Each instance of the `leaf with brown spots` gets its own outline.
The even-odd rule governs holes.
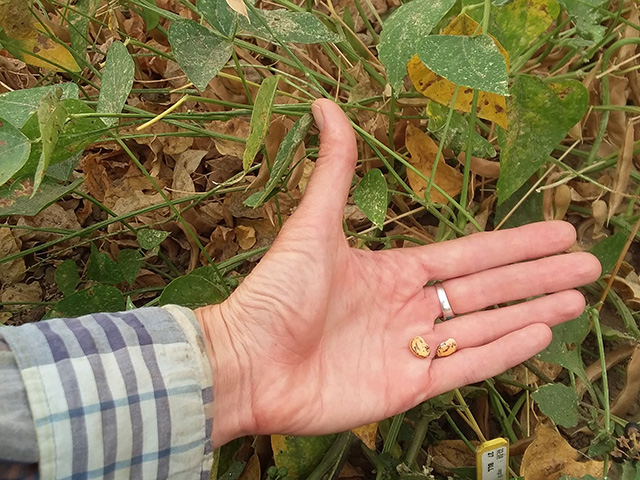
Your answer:
[[[406,146],[411,155],[410,163],[429,180],[438,151],[438,146],[431,137],[409,123],[406,133]],[[437,185],[451,197],[458,195],[462,189],[462,181],[463,175],[457,170],[447,165],[441,157],[437,165],[433,183]],[[408,183],[419,197],[424,197],[429,183],[421,176],[413,170],[408,168],[407,173]],[[447,204],[448,200],[445,196],[434,188],[431,188],[429,195],[431,200],[436,203]]]
[[[417,55],[414,55],[406,66],[415,89],[425,96],[439,103],[447,106],[451,105],[456,85],[448,80],[436,74],[424,65]],[[477,113],[478,117],[494,122],[504,129],[508,128],[505,97],[496,94],[480,91],[479,95]],[[443,31],[442,35],[453,35],[470,36],[477,33],[481,33],[481,29],[478,23],[467,15],[463,14],[454,19]],[[473,88],[460,88],[456,98],[455,109],[464,112],[470,112],[473,96]],[[504,57],[508,70],[509,64],[509,55],[494,37],[491,37]]]
[[[60,72],[68,71],[77,72],[81,70],[72,55],[64,44],[58,42],[52,37],[53,33],[40,23],[32,13],[30,7],[30,3],[23,0],[6,0],[0,3],[0,26],[3,30],[0,34],[0,41],[3,47],[12,55],[30,65]]]

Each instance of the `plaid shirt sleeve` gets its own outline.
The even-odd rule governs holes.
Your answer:
[[[201,332],[192,311],[175,305],[161,308],[148,308],[116,313],[95,314],[75,319],[56,319],[14,327],[0,327],[0,380],[14,378],[16,368],[22,381],[21,393],[24,402],[0,402],[0,431],[35,430],[37,452],[29,451],[29,442],[24,443],[24,464],[18,464],[20,452],[6,452],[0,439],[0,478],[23,478],[31,471],[32,478],[73,480],[83,478],[190,479],[208,479],[213,457],[211,438],[213,390],[212,375]],[[14,360],[7,359],[7,352],[12,353]],[[37,475],[34,469],[33,460],[37,461]],[[25,428],[24,421],[32,424]]]

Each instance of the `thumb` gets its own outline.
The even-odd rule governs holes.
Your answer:
[[[312,104],[312,111],[317,125],[320,130],[320,148],[314,171],[310,179],[299,209],[305,211],[307,215],[313,211],[313,217],[323,225],[336,224],[341,225],[344,210],[352,180],[357,159],[357,147],[355,134],[349,120],[338,105],[328,99],[319,99]]]

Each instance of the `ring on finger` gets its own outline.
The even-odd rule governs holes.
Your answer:
[[[455,316],[448,298],[446,293],[441,283],[436,281],[435,287],[439,303],[441,307],[442,315],[443,320],[447,320]]]

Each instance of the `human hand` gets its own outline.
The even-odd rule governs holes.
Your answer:
[[[357,157],[356,138],[348,120],[339,107],[327,100],[317,100],[312,108],[322,135],[319,158],[301,204],[284,226],[273,246],[248,277],[224,303],[195,310],[204,332],[214,374],[214,445],[220,445],[241,435],[278,433],[311,435],[342,431],[402,412],[429,398],[461,386],[486,379],[524,361],[546,347],[551,339],[550,326],[578,317],[584,309],[584,296],[573,288],[596,280],[601,270],[598,260],[587,252],[550,256],[568,249],[575,241],[575,229],[566,222],[544,222],[504,231],[476,234],[456,240],[408,249],[366,251],[350,248],[342,231],[342,219]],[[456,315],[462,315],[441,323],[434,323],[442,311],[433,286],[424,287],[431,280],[441,280]],[[431,345],[431,357],[422,360],[409,351],[409,341],[419,334]],[[447,358],[434,358],[437,345],[451,336],[457,340],[458,351]],[[547,294],[523,303],[487,311],[484,307]]]

